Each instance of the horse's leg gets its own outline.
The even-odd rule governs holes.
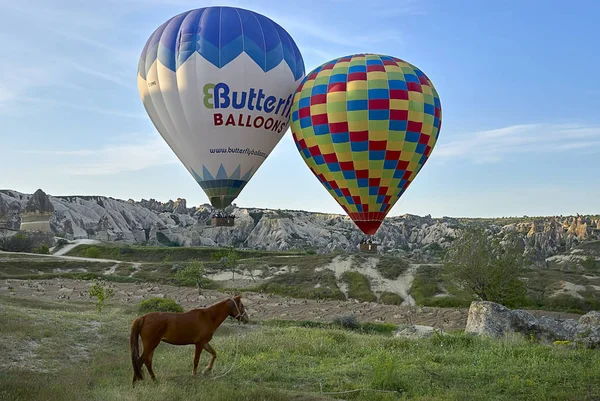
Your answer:
[[[194,361],[193,368],[193,375],[195,375],[197,374],[197,370],[200,357],[203,348],[203,344],[202,343],[198,343],[194,345],[196,346],[195,347]]]
[[[211,359],[208,366],[206,368],[203,372],[203,374],[209,373],[212,369],[216,358],[216,352],[209,343],[204,344],[204,349],[211,354]]]
[[[155,350],[152,350],[145,361],[146,366],[151,377],[155,382],[156,378],[152,368],[152,362],[154,351]]]
[[[152,369],[152,360],[155,349],[157,348],[161,341],[161,336],[155,334],[143,342],[143,352],[141,356],[141,359],[146,366],[150,375],[153,380],[157,380]]]

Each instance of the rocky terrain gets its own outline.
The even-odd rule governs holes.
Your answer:
[[[30,229],[44,227],[56,236],[72,239],[88,239],[135,244],[191,246],[233,246],[244,248],[285,251],[290,250],[305,250],[320,253],[334,251],[356,251],[363,236],[350,219],[343,215],[297,211],[231,207],[226,212],[236,215],[235,227],[211,227],[209,218],[213,210],[209,205],[188,208],[184,198],[164,203],[154,200],[129,201],[100,196],[50,196],[39,190],[32,194],[26,194],[11,190],[0,190],[0,235],[9,235],[20,229],[28,229],[27,224],[36,224]],[[452,243],[465,225],[478,222],[486,225],[491,233],[501,236],[516,231],[524,241],[526,252],[542,263],[548,258],[570,251],[583,242],[600,239],[600,216],[555,216],[534,218],[474,219],[405,215],[386,219],[375,237],[382,251],[397,253],[427,261]]]
[[[354,314],[359,321],[381,323],[425,325],[446,331],[464,329],[467,322],[468,312],[467,308],[443,308],[385,305],[368,302],[361,303],[350,300],[345,301],[298,299],[270,294],[250,293],[244,293],[244,302],[251,319],[309,320],[327,322],[338,316]],[[129,305],[138,303],[142,300],[157,297],[174,299],[187,310],[212,304],[222,299],[227,295],[217,291],[205,290],[201,296],[192,288],[144,283],[121,283],[107,282],[107,288],[113,289],[115,294],[110,302]],[[88,292],[92,282],[85,280],[59,279],[34,280],[0,279],[0,296],[29,297],[45,300],[87,301],[91,299]],[[534,316],[548,316],[562,318],[579,318],[576,314],[536,310],[529,312]]]

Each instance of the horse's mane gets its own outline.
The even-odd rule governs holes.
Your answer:
[[[222,304],[228,301],[228,300],[232,300],[237,296],[230,296],[222,300],[216,302],[206,307],[207,308],[209,308],[217,305]]]

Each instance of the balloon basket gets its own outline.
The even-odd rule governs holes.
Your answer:
[[[211,220],[211,226],[214,227],[233,227],[235,222],[235,218],[233,217],[213,217]]]
[[[360,246],[360,252],[371,253],[376,253],[378,248],[378,244],[374,243],[361,243]]]

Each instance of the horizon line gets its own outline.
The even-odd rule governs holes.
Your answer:
[[[421,215],[410,213],[405,213],[400,215],[390,216],[386,216],[383,222],[387,219],[400,218],[407,216],[413,216],[423,218],[429,217],[434,220],[439,219],[454,219],[458,220],[463,219],[467,220],[470,219],[482,220],[489,219],[535,219],[563,217],[600,217],[600,212],[585,214],[580,213],[572,214],[538,215],[506,216],[489,216],[485,217],[451,216],[446,215],[442,216],[432,216],[431,214]],[[65,198],[72,197],[77,198],[94,197],[110,199],[127,203],[130,200],[139,203],[144,200],[148,201],[153,200],[163,204],[170,202],[176,202],[177,200],[170,199],[166,202],[153,198],[136,200],[132,198],[126,199],[103,195],[53,195],[46,192],[43,189],[37,188],[49,196],[56,198]],[[232,202],[236,209],[253,209],[275,211],[301,212],[324,215],[334,215],[350,219],[348,215],[341,213],[316,211],[301,209],[277,209],[261,207],[247,206],[240,206]],[[207,206],[217,210],[208,202],[197,205],[188,206],[186,198],[179,197],[175,199],[181,199],[186,201],[186,209],[197,208],[201,206]],[[34,195],[31,193],[21,192],[17,190],[0,188],[0,192],[4,192],[8,191],[26,195]]]

